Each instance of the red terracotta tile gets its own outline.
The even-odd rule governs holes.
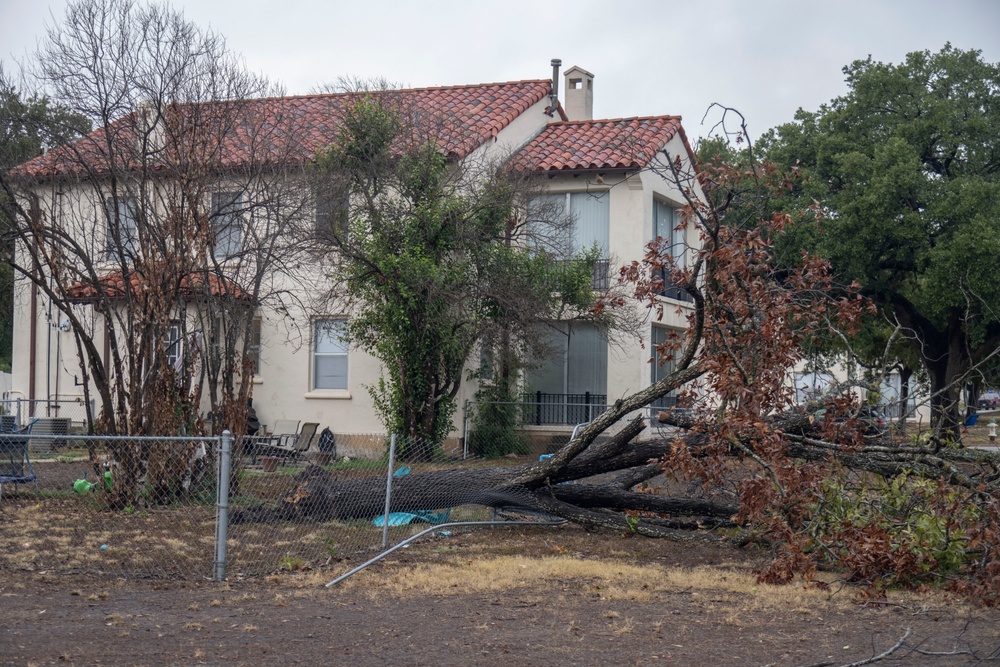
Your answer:
[[[434,131],[444,153],[454,158],[462,158],[492,138],[526,109],[546,97],[550,91],[549,80],[531,80],[504,83],[413,89],[387,92],[383,98],[413,115]],[[319,150],[336,140],[339,122],[345,105],[360,95],[352,93],[272,98],[248,101],[250,107],[245,124],[226,135],[221,144],[222,155],[221,168],[243,164],[252,156],[254,160],[278,163],[295,163],[312,160]],[[57,148],[12,170],[11,175],[48,177],[81,173],[85,163],[100,174],[109,161],[108,148],[101,140],[101,130],[75,142],[73,149]],[[224,120],[232,102],[173,106],[167,114],[171,131],[180,137],[203,126],[213,113]],[[136,117],[131,115],[113,122],[110,129],[119,135],[122,149],[137,145]],[[126,157],[137,151],[122,150]]]
[[[519,169],[549,171],[592,169],[640,169],[646,167],[660,150],[680,129],[680,118],[675,116],[551,123],[534,139],[527,144],[514,158],[514,166]]]

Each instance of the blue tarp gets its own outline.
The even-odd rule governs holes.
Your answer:
[[[447,522],[450,519],[450,508],[439,512],[433,512],[426,510],[419,510],[413,513],[403,512],[393,512],[388,515],[389,521],[389,526],[400,526],[407,525],[415,521],[426,522],[432,524],[438,524]],[[380,527],[384,524],[384,516],[380,516],[373,519],[373,524]]]

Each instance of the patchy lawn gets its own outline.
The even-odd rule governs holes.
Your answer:
[[[885,663],[912,665],[967,665],[1000,650],[1000,612],[973,608],[939,593],[894,595],[889,604],[865,607],[831,575],[829,592],[797,586],[773,587],[757,585],[753,573],[763,554],[706,539],[680,543],[611,534],[589,534],[571,525],[553,528],[503,528],[438,535],[392,554],[384,561],[328,590],[322,586],[344,569],[315,569],[224,583],[136,580],[0,571],[0,646],[4,647],[0,663],[13,665],[80,664],[172,664],[489,665],[698,665],[839,665],[865,659],[891,648],[909,630],[908,639]]]

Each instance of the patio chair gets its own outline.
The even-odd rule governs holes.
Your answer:
[[[304,455],[309,449],[317,431],[319,424],[314,422],[307,422],[302,425],[301,431],[290,438],[285,437],[284,444],[272,445],[267,448],[266,454],[278,456],[284,459],[290,459],[295,460]]]
[[[257,464],[261,456],[271,455],[284,457],[283,450],[290,448],[293,439],[298,433],[299,420],[276,420],[273,431],[268,432],[263,424],[260,428],[260,435],[254,436],[245,436],[244,441],[244,453],[250,457],[250,464]]]
[[[0,497],[2,497],[4,483],[13,483],[16,491],[18,485],[23,484],[34,483],[36,494],[38,493],[37,477],[30,462],[29,447],[29,436],[35,421],[35,419],[23,429],[0,433]]]
[[[273,430],[270,434],[273,446],[284,448],[290,448],[293,439],[298,433],[300,420],[277,420]]]

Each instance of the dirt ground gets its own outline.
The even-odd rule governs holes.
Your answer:
[[[842,665],[879,655],[910,631],[903,645],[880,664],[921,665],[966,665],[997,660],[1000,653],[1000,612],[973,608],[939,593],[895,595],[888,604],[861,606],[851,589],[834,584],[833,593],[795,587],[758,586],[751,573],[763,555],[708,540],[680,543],[610,534],[589,534],[573,526],[500,528],[437,536],[415,544],[330,590],[323,587],[332,572],[306,571],[218,584],[111,579],[0,570],[0,665],[216,665],[313,664],[365,666],[386,665],[699,665]]]

